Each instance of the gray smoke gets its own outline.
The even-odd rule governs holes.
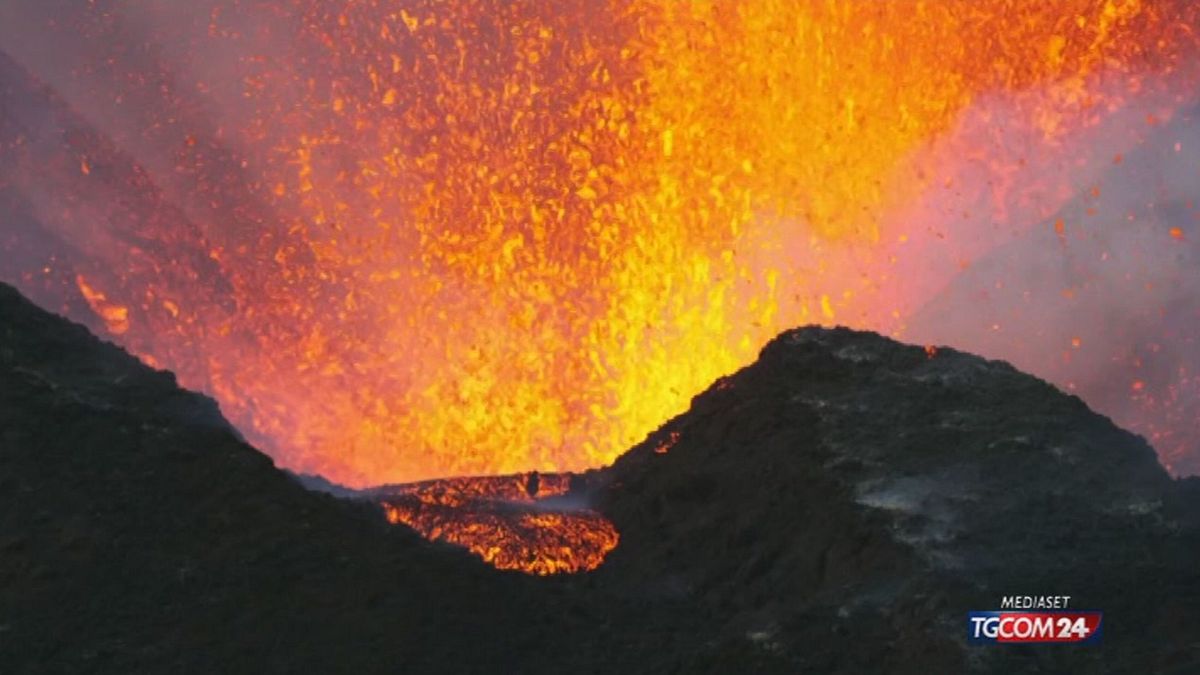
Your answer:
[[[1175,473],[1200,472],[1200,264],[1200,114],[1193,108],[1149,129],[1142,140],[1053,215],[975,261],[913,316],[907,336],[912,341],[949,344],[994,358],[1007,360],[1072,392],[1119,423],[1148,436]]]

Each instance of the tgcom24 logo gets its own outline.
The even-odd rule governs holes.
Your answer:
[[[1102,631],[1103,615],[1100,611],[1069,610],[1070,596],[1003,596],[1000,610],[967,612],[968,642],[972,644],[1002,644],[1059,643],[1090,644],[1098,642]]]

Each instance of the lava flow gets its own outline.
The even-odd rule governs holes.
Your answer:
[[[389,523],[407,525],[429,539],[463,546],[492,566],[540,575],[577,572],[595,569],[618,543],[619,535],[610,522],[595,512],[577,507],[566,498],[570,485],[571,475],[530,473],[511,476],[462,478],[430,481],[380,490],[387,495],[382,502]]]

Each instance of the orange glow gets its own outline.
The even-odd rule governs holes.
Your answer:
[[[618,543],[619,537],[613,525],[594,511],[550,507],[542,500],[566,494],[569,476],[524,474],[513,476],[446,479],[399,487],[382,502],[388,522],[409,526],[427,538],[462,546],[494,567],[541,575],[578,572],[595,569]]]
[[[666,454],[676,445],[680,438],[680,433],[676,431],[673,431],[669,433],[668,437],[655,446],[654,452],[658,454]]]
[[[178,90],[231,99],[221,125],[193,129],[185,105],[146,122],[145,138],[168,139],[175,153],[172,167],[148,166],[161,185],[182,191],[194,231],[167,223],[130,244],[106,242],[77,285],[108,330],[132,350],[218,398],[228,418],[283,466],[356,486],[456,475],[576,470],[605,464],[674,414],[715,378],[749,362],[765,341],[786,327],[813,322],[850,324],[899,335],[918,298],[901,295],[893,278],[896,259],[921,254],[909,236],[927,227],[919,212],[905,224],[883,216],[909,208],[929,191],[957,189],[960,167],[983,163],[996,203],[1019,202],[1026,189],[1061,200],[1056,186],[1024,185],[1016,157],[1006,164],[966,135],[955,142],[961,161],[927,174],[920,155],[985,97],[1003,100],[1014,111],[1003,123],[1054,150],[1140,95],[1170,90],[1181,60],[1195,54],[1196,5],[1113,0],[889,2],[484,2],[282,1],[262,4],[270,25],[252,36],[230,18],[252,9],[218,1],[200,37],[163,35],[160,42],[233,53],[220,77],[194,75]],[[282,58],[258,51],[267,37],[289,46]],[[95,183],[102,162],[91,156],[82,171]],[[232,159],[216,152],[223,142],[239,149]],[[966,250],[954,269],[971,264]]]
[[[105,294],[92,287],[82,275],[76,275],[76,281],[77,287],[93,312],[102,319],[109,332],[114,335],[123,335],[129,328],[129,313],[127,307],[111,303]]]

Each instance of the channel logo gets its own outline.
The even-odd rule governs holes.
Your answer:
[[[994,611],[972,611],[967,614],[968,642],[972,644],[1095,643],[1099,641],[1102,625],[1102,612],[1096,611],[1010,610]]]

